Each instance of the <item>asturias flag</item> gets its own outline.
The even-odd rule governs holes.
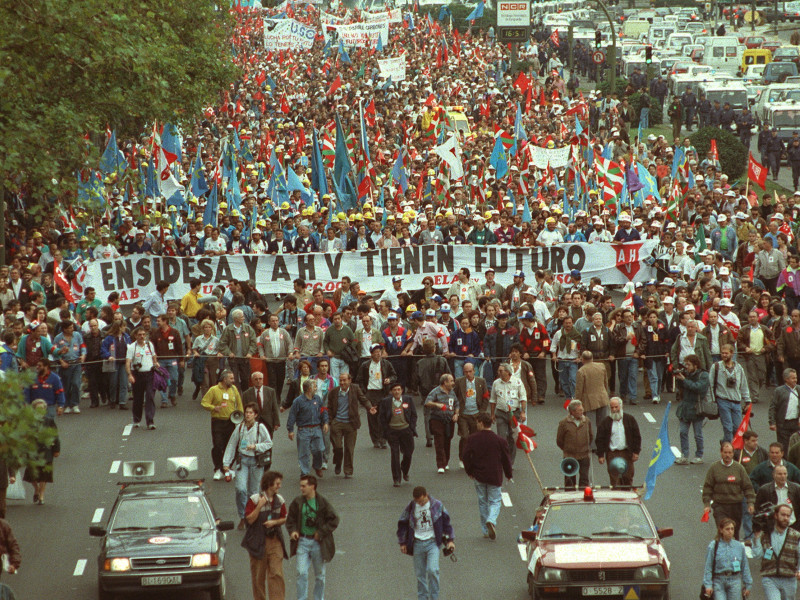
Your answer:
[[[672,451],[669,438],[668,427],[668,416],[670,411],[671,401],[666,407],[658,438],[656,441],[651,460],[645,477],[646,489],[644,499],[647,500],[653,495],[657,477],[671,467],[675,461],[675,457]]]

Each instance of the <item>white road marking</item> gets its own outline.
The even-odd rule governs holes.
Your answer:
[[[509,507],[513,506],[510,496],[507,492],[503,492],[501,493],[503,505],[507,507]]]
[[[652,414],[648,412],[644,412],[643,414],[646,420],[647,420],[651,423],[656,423],[656,419],[652,416]]]
[[[117,460],[116,460],[112,462],[111,467],[109,473],[114,474],[118,472],[121,465],[121,461]]]
[[[94,513],[92,520],[92,523],[99,523],[102,519],[104,513],[104,509],[102,508],[97,508]]]
[[[126,437],[130,436],[132,429],[132,424],[127,424],[123,430],[122,437]]]
[[[671,446],[671,449],[673,453],[676,458],[680,458],[682,455],[680,450],[676,447],[675,446]]]
[[[527,545],[523,543],[518,543],[517,545],[521,560],[524,562],[527,560]]]
[[[83,575],[87,564],[87,559],[79,559],[76,564],[75,568],[72,575],[77,577]]]

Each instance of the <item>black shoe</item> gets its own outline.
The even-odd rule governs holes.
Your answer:
[[[426,443],[426,447],[429,448],[433,446],[433,444],[431,440],[428,440]]]
[[[38,494],[34,494],[33,498],[33,502],[34,504],[38,504],[39,499],[39,495]]]
[[[122,410],[127,410],[127,405],[123,404],[119,404],[119,409]]]
[[[98,408],[99,406],[99,404],[90,404],[90,409]]]
[[[388,448],[388,444],[384,441],[380,443],[380,449],[386,449]]]
[[[177,391],[178,396],[183,395],[183,387],[179,387]]]
[[[374,449],[380,449],[380,443],[376,442],[373,444]]]
[[[403,480],[407,482],[409,481],[409,475],[406,473],[404,473],[403,476]]]
[[[337,475],[341,474],[342,468],[340,464],[336,464],[335,467],[334,473]]]
[[[200,388],[196,386],[194,391],[192,395],[192,400],[196,400],[200,392]]]

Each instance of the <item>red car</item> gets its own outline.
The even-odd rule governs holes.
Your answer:
[[[587,488],[579,491],[550,490],[537,510],[534,525],[521,533],[521,539],[525,544],[524,559],[527,564],[528,591],[532,600],[560,600],[593,597],[634,597],[650,600],[669,600],[670,563],[660,539],[672,536],[672,529],[657,529],[637,492],[632,490]]]
[[[749,36],[744,39],[744,43],[747,49],[754,49],[761,48],[763,43],[765,42],[765,38],[761,36]]]

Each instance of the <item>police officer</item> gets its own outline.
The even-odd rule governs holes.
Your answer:
[[[798,191],[798,181],[800,178],[800,138],[794,138],[787,150],[789,164],[792,170],[792,179],[794,191]]]
[[[710,114],[712,109],[712,105],[703,92],[700,92],[697,106],[698,122],[698,127],[701,129],[710,125]]]
[[[686,125],[687,131],[691,131],[691,127],[697,107],[697,100],[690,87],[686,86],[686,90],[681,96],[680,101],[684,111],[684,121]]]
[[[771,134],[769,124],[763,123],[757,139],[757,145],[761,160],[762,165],[768,165],[767,148]]]
[[[754,124],[753,114],[749,112],[749,106],[744,106],[736,121],[740,140],[744,147],[749,150],[752,134],[751,130]]]
[[[720,128],[729,132],[732,132],[732,126],[734,122],[735,118],[735,113],[731,108],[729,102],[725,102],[722,111],[720,112],[719,119]]]
[[[650,92],[652,96],[657,97],[662,107],[664,104],[667,92],[667,86],[662,77],[659,75],[652,84]]]
[[[710,120],[710,125],[714,127],[720,127],[720,115],[722,111],[719,100],[715,100],[711,111],[709,116]]]
[[[778,136],[778,131],[773,129],[767,144],[767,153],[769,162],[769,166],[773,174],[773,179],[777,180],[779,174],[781,163],[781,156],[786,149],[783,143]]]
[[[646,77],[641,71],[639,67],[635,67],[633,73],[630,78],[630,84],[636,89],[646,87]]]
[[[683,110],[682,105],[678,97],[674,97],[668,109],[668,116],[672,125],[672,132],[673,138],[678,138],[680,135]]]

